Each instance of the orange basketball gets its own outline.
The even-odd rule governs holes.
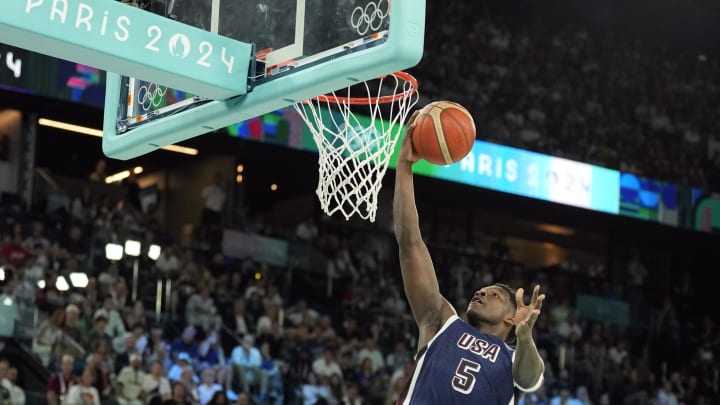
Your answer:
[[[456,103],[448,101],[437,101],[429,104],[422,108],[415,119],[415,127],[412,134],[412,143],[415,153],[423,159],[438,165],[450,165],[463,159],[471,150],[474,144],[476,132],[473,118],[466,108]]]

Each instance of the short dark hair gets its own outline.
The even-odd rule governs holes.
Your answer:
[[[506,284],[502,283],[495,283],[493,286],[497,287],[505,291],[509,296],[511,305],[515,310],[517,309],[516,294],[516,290]],[[515,328],[514,324],[505,339],[506,343],[514,344],[516,340]]]
[[[506,292],[509,295],[510,301],[514,309],[517,309],[516,294],[516,290],[509,286],[509,285],[502,283],[495,283],[493,286],[500,288]]]

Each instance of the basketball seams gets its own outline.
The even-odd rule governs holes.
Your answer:
[[[449,150],[441,117],[442,113],[445,110],[441,108],[433,108],[426,113],[432,120],[433,125],[436,139],[443,159],[446,164],[453,164],[452,157]]]
[[[474,141],[474,136],[472,140],[470,140],[465,126],[463,126],[460,120],[455,114],[456,112],[466,116],[469,115],[465,112],[457,108],[447,108],[442,111],[443,113],[447,112],[448,113],[443,115],[442,119],[452,122],[457,126],[456,130],[462,135],[459,137],[463,139],[460,141],[464,143],[462,151],[470,150]],[[458,156],[458,158],[462,158],[464,156]],[[453,160],[455,159],[455,156],[452,156]],[[473,125],[474,128],[474,122]]]

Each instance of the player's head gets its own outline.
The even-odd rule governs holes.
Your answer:
[[[505,284],[498,283],[485,287],[475,292],[468,306],[466,314],[469,323],[473,326],[487,333],[495,334],[507,341],[514,341],[514,322],[513,320],[516,309],[516,290]]]

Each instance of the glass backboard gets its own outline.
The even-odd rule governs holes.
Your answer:
[[[130,158],[167,144],[172,143],[297,103],[306,99],[416,65],[422,56],[424,25],[424,0],[147,0],[135,4],[157,15],[253,46],[247,81],[247,93],[221,100],[213,99],[138,78],[108,74],[104,149],[107,155],[118,158]],[[187,44],[178,41],[170,44],[173,54],[186,52]],[[212,50],[209,44],[204,51]]]

